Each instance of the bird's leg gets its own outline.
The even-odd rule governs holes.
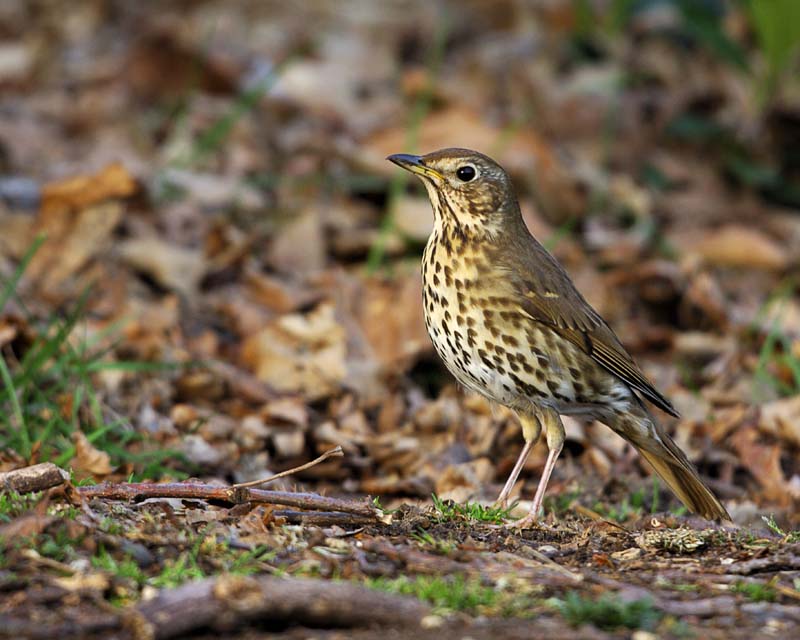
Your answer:
[[[540,421],[534,416],[520,415],[519,417],[522,427],[525,444],[496,502],[502,509],[506,509],[508,504],[508,498],[529,455],[533,447],[539,438],[542,429]]]
[[[541,509],[544,496],[549,480],[565,441],[565,430],[559,415],[551,409],[541,411],[541,418],[544,423],[545,434],[549,452],[529,514],[521,520],[513,524],[517,528],[527,528],[536,522]]]

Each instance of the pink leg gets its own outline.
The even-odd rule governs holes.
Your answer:
[[[508,498],[529,455],[532,449],[539,437],[541,432],[541,422],[535,417],[521,415],[519,416],[522,427],[525,444],[496,502],[502,508],[507,508]]]
[[[535,443],[528,440],[525,444],[496,502],[503,509],[507,508],[508,504],[508,498],[529,455]]]
[[[548,483],[557,460],[563,448],[565,433],[560,417],[550,409],[542,414],[545,425],[546,435],[549,452],[546,462],[529,514],[521,520],[513,523],[514,528],[528,528],[537,521],[539,513],[542,507],[543,500]]]

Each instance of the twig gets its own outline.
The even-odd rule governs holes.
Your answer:
[[[549,568],[557,572],[575,582],[581,582],[584,578],[582,574],[576,573],[560,565],[550,558],[533,547],[523,544],[519,550],[522,555],[526,555],[540,562]]]
[[[213,485],[187,482],[183,483],[107,483],[76,488],[80,495],[87,499],[100,498],[104,499],[140,501],[151,498],[170,498],[208,500],[232,504],[240,504],[248,502],[270,504],[277,504],[309,510],[324,511],[333,511],[358,515],[374,521],[384,521],[385,517],[383,512],[366,502],[359,502],[328,497],[310,493],[274,491],[246,488],[221,487]]]
[[[308,525],[325,526],[338,525],[342,527],[354,526],[358,526],[374,522],[374,518],[367,518],[360,515],[337,512],[310,511],[280,510],[276,510],[272,512],[273,517],[284,518],[291,523],[300,523]]]
[[[331,457],[342,457],[344,453],[341,446],[337,446],[325,452],[314,460],[299,466],[283,471],[264,479],[255,480],[242,483],[238,483],[232,486],[233,489],[238,489],[256,486],[268,483],[281,478],[303,471],[316,465],[326,460]]]

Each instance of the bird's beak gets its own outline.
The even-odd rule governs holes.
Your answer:
[[[387,157],[389,161],[412,173],[433,178],[439,180],[445,179],[440,173],[425,165],[421,156],[406,154],[395,154]]]

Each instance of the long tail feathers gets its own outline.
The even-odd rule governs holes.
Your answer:
[[[641,411],[629,413],[620,423],[615,424],[615,430],[635,446],[640,454],[653,468],[657,474],[670,488],[689,510],[711,520],[732,520],[725,508],[703,481],[685,454],[649,413],[644,406],[640,404]],[[644,424],[651,428],[646,436],[642,431]]]
[[[671,489],[689,510],[700,515],[709,520],[732,520],[725,508],[700,478],[696,471],[686,459],[682,460],[671,454],[668,447],[664,448],[665,455],[660,457],[652,452],[639,449],[639,453],[645,458],[659,476]]]

